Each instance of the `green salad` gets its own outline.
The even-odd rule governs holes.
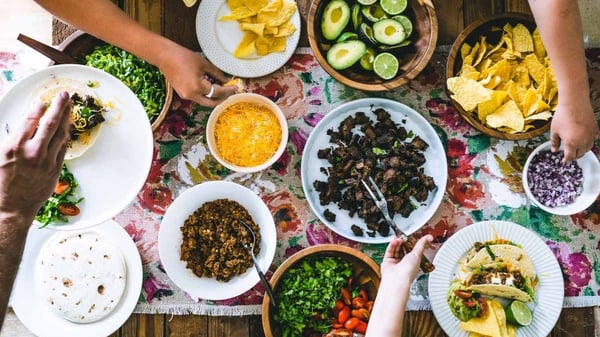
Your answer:
[[[103,70],[121,80],[126,86],[130,88],[142,103],[151,122],[158,116],[165,102],[166,96],[166,84],[164,76],[157,67],[117,47],[108,44],[102,46],[96,47],[93,52],[85,57],[86,65]]]
[[[58,182],[53,193],[40,209],[34,219],[41,223],[40,229],[41,228],[45,227],[52,222],[68,222],[68,216],[74,216],[79,214],[79,209],[76,205],[80,203],[84,198],[77,198],[75,190],[78,186],[78,184],[74,177],[65,164],[63,164]]]
[[[340,258],[332,257],[307,259],[287,271],[283,277],[277,289],[276,297],[279,305],[275,310],[274,319],[282,327],[282,337],[301,337],[307,332],[315,332],[326,333],[330,330],[333,319],[332,309],[334,308],[336,300],[340,298],[340,289],[345,285],[352,274],[352,269],[350,263]]]

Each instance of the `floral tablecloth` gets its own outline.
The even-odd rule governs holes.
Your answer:
[[[267,96],[279,105],[287,117],[290,135],[287,150],[270,169],[254,174],[232,173],[218,164],[207,150],[204,132],[210,110],[175,97],[171,112],[155,135],[154,157],[147,181],[135,200],[114,219],[126,229],[136,244],[142,257],[144,268],[143,288],[135,311],[139,313],[155,313],[229,315],[259,314],[264,291],[260,283],[246,293],[230,300],[210,301],[192,298],[170,281],[159,260],[157,237],[162,217],[172,200],[188,188],[208,180],[230,180],[250,188],[260,195],[271,211],[276,224],[278,241],[276,255],[267,277],[289,256],[306,247],[321,243],[335,243],[360,249],[379,262],[386,246],[360,244],[341,237],[324,226],[312,212],[305,198],[299,177],[303,148],[311,131],[324,115],[338,105],[351,100],[368,96],[389,98],[404,103],[422,114],[438,132],[447,152],[449,178],[444,199],[436,213],[417,235],[429,233],[435,237],[434,246],[425,253],[431,260],[443,243],[459,229],[482,220],[508,220],[529,228],[540,236],[553,251],[562,269],[565,287],[565,307],[600,305],[600,198],[584,212],[571,216],[553,216],[528,203],[521,186],[521,170],[528,154],[535,146],[545,141],[547,136],[519,142],[492,139],[474,130],[455,111],[444,91],[444,70],[446,49],[439,48],[428,66],[416,80],[391,92],[372,94],[353,90],[333,80],[319,65],[309,49],[301,48],[282,69],[264,78],[245,80],[247,91]],[[35,70],[21,63],[17,53],[0,52],[0,94],[4,93],[18,80]],[[600,111],[600,50],[588,50],[590,77],[595,110]],[[427,275],[420,275],[413,285],[408,310],[430,309],[427,294]],[[596,146],[594,150],[597,156],[600,149]]]

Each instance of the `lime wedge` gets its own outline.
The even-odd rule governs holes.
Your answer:
[[[381,7],[387,14],[392,15],[396,15],[402,13],[407,7],[408,1],[406,0],[380,0],[380,5]]]
[[[399,67],[399,62],[397,58],[392,54],[387,52],[383,52],[378,54],[375,58],[373,62],[373,71],[380,77],[385,80],[391,79],[395,77],[398,71]]]
[[[529,325],[532,321],[532,314],[530,310],[525,303],[516,300],[511,302],[507,308],[505,309],[507,321],[517,326],[525,326]]]
[[[397,15],[392,17],[392,19],[397,21],[401,24],[404,29],[404,30],[406,37],[410,36],[413,30],[413,25],[410,19],[407,17],[403,15]]]

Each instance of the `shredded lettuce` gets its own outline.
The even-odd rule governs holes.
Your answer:
[[[70,186],[66,191],[59,195],[53,193],[40,209],[36,215],[35,220],[39,221],[41,224],[40,228],[43,228],[52,222],[62,222],[66,223],[69,221],[67,216],[63,214],[59,211],[59,205],[63,204],[76,205],[80,203],[84,198],[76,198],[75,189],[79,186],[73,175],[68,169],[66,165],[63,163],[59,179],[62,182],[68,182]]]

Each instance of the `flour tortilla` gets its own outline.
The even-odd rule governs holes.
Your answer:
[[[496,259],[492,259],[486,247],[481,249],[468,260],[466,266],[470,268],[475,268],[483,265],[484,267],[493,263],[502,262],[508,262],[511,266],[510,270],[516,270],[520,271],[522,275],[533,280],[537,279],[535,267],[532,260],[522,248],[511,244],[492,244],[488,246]]]
[[[36,282],[38,286],[39,295],[43,297],[54,312],[67,320],[78,323],[88,323],[97,321],[107,316],[117,307],[126,287],[126,264],[119,248],[110,243],[107,239],[94,232],[89,231],[81,233],[56,234],[47,241],[42,248],[38,259],[36,274]]]
[[[59,92],[65,91],[69,93],[70,97],[73,93],[77,93],[82,97],[86,95],[98,98],[92,89],[80,83],[66,79],[58,79],[58,84],[48,87],[43,88],[37,96],[39,98],[34,102],[41,101],[48,105],[49,105]],[[75,141],[70,141],[67,146],[67,151],[65,155],[65,160],[69,160],[77,158],[83,155],[87,150],[93,146],[100,134],[100,132],[104,123],[100,123],[100,124],[84,133]]]

